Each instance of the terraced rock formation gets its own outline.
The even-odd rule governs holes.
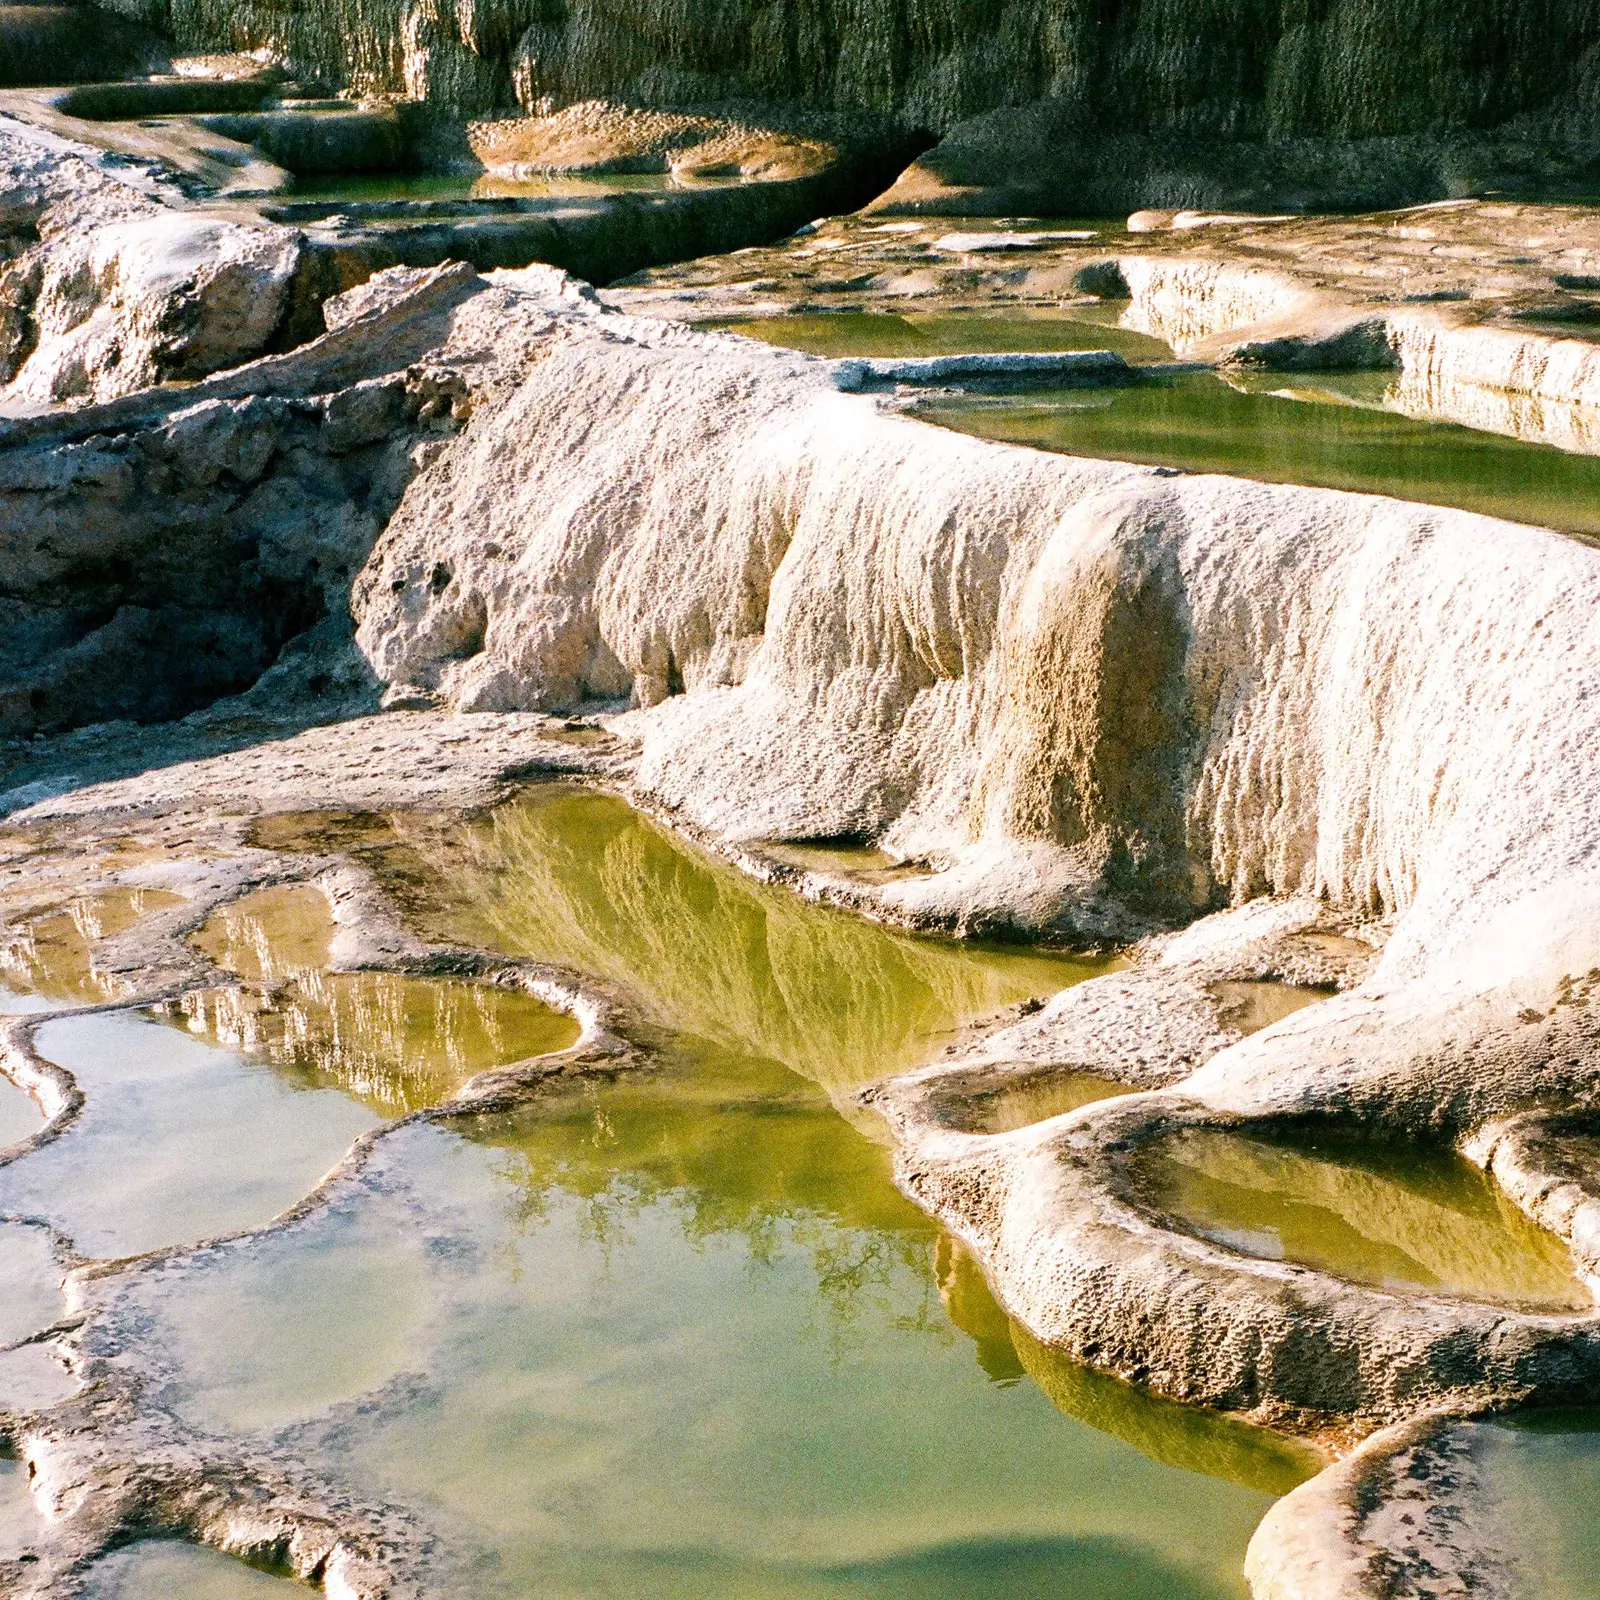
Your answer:
[[[140,1000],[176,1000],[208,979],[178,935],[250,890],[307,877],[306,852],[244,844],[242,819],[310,809],[473,805],[536,771],[609,785],[754,873],[873,918],[932,931],[1129,947],[1130,969],[1090,980],[866,1091],[854,1114],[887,1119],[902,1188],[977,1255],[1009,1313],[1039,1344],[1168,1396],[1317,1438],[1345,1459],[1283,1501],[1258,1533],[1249,1569],[1260,1597],[1380,1596],[1419,1574],[1442,1592],[1504,1588],[1472,1465],[1492,1408],[1592,1400],[1600,1373],[1594,1132],[1600,553],[1558,534],[1426,505],[1040,453],[934,431],[841,365],[637,312],[946,300],[1092,300],[1189,354],[1265,368],[1363,360],[1445,393],[1480,388],[1512,409],[1593,401],[1592,347],[1536,324],[1587,307],[1594,230],[1570,211],[1475,207],[1327,224],[1148,218],[1125,236],[922,239],[917,223],[858,220],[602,297],[553,268],[361,262],[354,285],[314,276],[317,243],[288,220],[188,208],[181,187],[29,134],[9,144],[14,415],[0,433],[7,755],[18,902],[80,878],[187,893],[190,904],[97,951]],[[141,1357],[97,1344],[102,1273],[74,1256],[74,1325],[45,1333],[99,1389],[0,1415],[54,1516],[49,1562],[8,1582],[57,1596],[106,1545],[150,1524],[284,1559],[352,1595],[407,1592],[427,1534],[246,1445],[204,1446],[146,1404]],[[1165,1140],[1313,1132],[1377,1135],[1460,1152],[1571,1256],[1574,1303],[1534,1308],[1443,1290],[1363,1283],[1207,1238],[1139,1178]],[[350,965],[501,976],[557,994],[558,977],[423,943],[347,858],[313,864],[338,893]],[[750,130],[718,122],[632,120],[602,129],[607,161],[732,161]],[[66,1128],[85,1101],[11,1022],[3,1066]],[[1288,982],[1331,996],[1246,1037],[1229,986]],[[1004,1126],[984,1109],[1083,1077],[1128,1092]],[[592,131],[572,116],[477,135],[536,165]],[[588,1030],[567,1070],[620,1070],[603,1000],[561,990]],[[468,1087],[450,1116],[536,1092],[550,1064]],[[877,846],[888,860],[854,874],[793,852],[819,840]],[[1414,263],[1418,295],[1487,285],[1480,303],[1400,298],[1396,262]],[[356,1182],[369,1140],[308,1207]],[[761,158],[806,164],[794,140]]]
[[[1035,0],[910,12],[894,4],[683,7],[596,0],[554,8],[515,0],[418,10],[397,4],[300,9],[197,0],[121,0],[113,9],[170,32],[184,50],[263,49],[298,72],[367,93],[405,94],[478,111],[519,103],[526,110],[602,97],[661,107],[759,101],[867,110],[949,138],[906,181],[906,198],[935,208],[1072,214],[1150,204],[1397,203],[1520,179],[1581,178],[1596,154],[1586,118],[1594,93],[1595,19],[1575,0],[1515,8],[1346,0],[1330,5],[1227,3],[1196,11],[1150,3],[1044,5]]]

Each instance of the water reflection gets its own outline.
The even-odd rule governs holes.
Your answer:
[[[831,1089],[846,1089],[922,1061],[967,1021],[1015,1002],[1056,992],[1108,968],[1111,962],[1014,947],[984,947],[913,938],[807,902],[783,889],[762,885],[685,847],[618,799],[551,784],[473,824],[431,829],[423,819],[393,818],[393,844],[376,848],[374,863],[419,923],[436,937],[567,966],[626,990],[664,1027],[725,1051],[776,1062]]]
[[[981,1281],[892,1183],[889,1154],[839,1118],[825,1091],[925,1057],[971,1014],[1084,977],[1094,965],[1019,950],[986,952],[912,939],[811,906],[707,862],[611,799],[559,787],[534,794],[467,828],[446,819],[294,819],[274,825],[277,841],[324,847],[335,834],[386,880],[424,930],[572,965],[630,992],[660,1036],[653,1066],[608,1080],[558,1083],[516,1114],[400,1130],[377,1146],[352,1198],[287,1230],[132,1283],[90,1340],[156,1339],[174,1368],[168,1402],[202,1428],[259,1428],[350,1490],[412,1512],[440,1534],[437,1586],[480,1596],[958,1596],[1044,1592],[1202,1600],[1240,1594],[1242,1548],[1272,1493],[1308,1470],[1306,1456],[1260,1433],[1230,1455],[1200,1418],[1187,1458],[1183,1426],[1146,1395],[1113,1383],[1092,1390],[1101,1430],[1060,1413],[1027,1370],[1067,1394],[1048,1353],[1020,1349]],[[1123,1440],[1157,1441],[1158,1460]]]
[[[1328,999],[1331,990],[1272,981],[1220,981],[1211,989],[1219,1004],[1219,1019],[1229,1028],[1245,1036],[1264,1030],[1300,1010]]]
[[[1158,338],[1118,326],[1114,318],[1099,315],[1101,306],[1056,309],[1020,308],[997,313],[921,313],[893,314],[853,311],[819,315],[787,315],[707,324],[760,341],[830,358],[866,357],[907,358],[956,354],[1112,350],[1131,362],[1162,362],[1172,359],[1171,347]]]
[[[1397,412],[1353,404],[1305,403],[1318,398],[1311,387],[1291,393],[1247,392],[1211,374],[1188,374],[1116,389],[1036,390],[1009,397],[952,396],[920,404],[917,416],[969,434],[1063,453],[1370,493],[1463,509],[1590,536],[1600,534],[1600,460],[1446,423],[1414,420]],[[1283,377],[1274,374],[1274,389],[1285,388]]]
[[[133,985],[125,976],[96,972],[92,958],[95,945],[122,932],[153,910],[181,903],[182,896],[160,890],[125,888],[75,898],[60,909],[33,918],[0,945],[0,1014],[33,1011],[62,1005],[103,1003],[123,998],[133,992]]]
[[[577,1022],[526,993],[479,982],[374,972],[334,974],[325,971],[336,926],[325,894],[312,885],[289,885],[260,890],[221,910],[194,938],[195,945],[219,966],[270,990],[234,989],[190,993],[164,1008],[166,1014],[201,1038],[270,1062],[300,1085],[338,1087],[384,1115],[397,1115],[439,1103],[477,1073],[572,1046],[580,1035]]]
[[[335,1090],[299,1090],[269,1068],[180,1033],[146,1013],[122,1012],[69,1017],[42,1024],[35,1041],[39,1055],[70,1070],[87,1095],[84,1110],[61,1138],[0,1169],[0,1211],[48,1218],[88,1256],[116,1257],[261,1224],[303,1196],[375,1120],[371,1112]]]
[[[1293,1140],[1209,1130],[1187,1130],[1152,1145],[1142,1157],[1140,1179],[1146,1200],[1207,1238],[1250,1255],[1291,1260],[1359,1282],[1395,1288],[1439,1290],[1490,1302],[1547,1311],[1588,1309],[1592,1304],[1561,1241],[1529,1220],[1478,1169],[1447,1151],[1345,1138],[1303,1136]]]

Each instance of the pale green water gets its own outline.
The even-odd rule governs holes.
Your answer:
[[[1449,424],[1419,421],[1373,407],[1242,392],[1207,372],[1174,376],[1122,388],[1037,390],[1009,397],[960,396],[925,402],[915,413],[930,422],[983,437],[1069,454],[1365,492],[1459,508],[1590,536],[1600,534],[1600,459]]]
[[[1496,1544],[1514,1563],[1519,1600],[1600,1600],[1600,1415],[1590,1410],[1531,1414],[1512,1420],[1484,1424],[1474,1431],[1480,1436],[1479,1454],[1495,1520]]]
[[[42,1111],[29,1095],[8,1080],[0,1078],[0,1150],[30,1135],[42,1127],[44,1121]],[[0,1015],[8,1009],[0,1003]]]
[[[1121,328],[1104,307],[1086,306],[1061,309],[1022,308],[994,313],[924,313],[890,314],[859,311],[722,321],[706,324],[766,342],[829,358],[938,356],[950,354],[1113,350],[1132,363],[1171,361],[1171,348],[1156,338]]]
[[[35,1040],[40,1055],[74,1072],[88,1097],[83,1114],[63,1137],[0,1170],[0,1211],[47,1217],[66,1232],[86,1256],[117,1257],[262,1224],[303,1196],[377,1118],[337,1089],[299,1089],[267,1066],[200,1041],[145,1014],[130,1012],[73,1017],[43,1024]]]
[[[0,1222],[0,1346],[15,1342],[51,1325],[63,1314],[64,1301],[56,1286],[61,1274],[55,1263],[47,1233],[43,1229],[17,1222]]]
[[[306,1587],[261,1572],[214,1550],[173,1541],[153,1540],[141,1542],[105,1557],[92,1568],[82,1593],[86,1600],[271,1600],[309,1594]]]
[[[39,1518],[33,1507],[24,1466],[0,1447],[0,1560],[13,1559],[35,1542],[40,1526]]]
[[[995,1597],[1069,1594],[1081,1600],[1201,1600],[1242,1594],[1242,1551],[1264,1507],[1313,1465],[1307,1455],[1264,1434],[1085,1374],[1012,1332],[969,1262],[891,1185],[888,1153],[838,1115],[828,1095],[929,1054],[967,1016],[1086,977],[1095,965],[1036,952],[972,950],[893,934],[759,886],[687,849],[613,799],[563,788],[536,793],[477,824],[313,818],[272,826],[279,843],[338,838],[407,895],[411,916],[431,929],[579,967],[631,996],[664,1047],[660,1066],[610,1082],[573,1083],[525,1111],[455,1130],[416,1124],[382,1141],[358,1185],[305,1223],[136,1280],[90,1339],[96,1350],[153,1340],[174,1366],[163,1400],[201,1427],[269,1433],[350,1492],[399,1505],[442,1536],[434,1580],[452,1592],[487,1597]]]
[[[1328,1137],[1269,1138],[1209,1130],[1187,1130],[1151,1145],[1141,1158],[1141,1186],[1148,1201],[1204,1237],[1249,1255],[1295,1261],[1357,1282],[1408,1290],[1436,1290],[1494,1303],[1547,1311],[1584,1310],[1592,1304],[1561,1241],[1526,1218],[1476,1167],[1448,1152],[1434,1152],[1417,1145]]]

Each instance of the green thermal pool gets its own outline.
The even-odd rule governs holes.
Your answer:
[[[1169,1136],[1148,1148],[1137,1175],[1142,1199],[1199,1235],[1247,1255],[1297,1262],[1360,1283],[1398,1289],[1435,1291],[1539,1311],[1586,1310],[1593,1304],[1560,1240],[1534,1224],[1474,1166],[1450,1152],[1343,1137],[1270,1137],[1196,1128]]]
[[[1171,348],[1159,339],[1118,326],[1119,308],[1088,305],[1061,309],[1025,308],[989,313],[878,313],[858,311],[718,321],[706,324],[765,342],[829,358],[864,357],[906,358],[955,354],[1112,349],[1134,364],[1171,361]]]
[[[281,847],[345,848],[386,882],[420,932],[567,966],[611,988],[657,1054],[653,1067],[604,1080],[567,1081],[516,1114],[400,1128],[309,1217],[130,1277],[86,1336],[90,1357],[137,1350],[161,1366],[160,1404],[202,1431],[247,1435],[364,1499],[388,1502],[439,1536],[427,1576],[445,1592],[478,1596],[962,1597],[1068,1594],[1090,1600],[1240,1596],[1243,1547],[1267,1504],[1317,1465],[1311,1454],[1258,1430],[1168,1403],[1076,1368],[1011,1328],[971,1261],[891,1184],[889,1151],[838,1113],[852,1087],[929,1056],[968,1020],[1088,977],[1106,965],[1038,951],[959,947],[876,928],[754,882],[689,850],[615,799],[552,786],[471,824],[427,816],[280,818],[260,831]],[[253,1085],[228,1115],[239,1190],[208,1197],[205,1215],[267,1210],[255,1149],[302,1174],[373,1118],[355,1083],[306,1087],[293,1061],[218,1048],[170,1019],[130,1016],[51,1021],[41,1042],[105,1089],[160,1064]],[[135,1237],[198,1226],[171,1196],[118,1195],[83,1165],[37,1181],[30,1205],[87,1187],[70,1206],[120,1251]],[[268,972],[305,961],[316,908],[248,905],[201,937]],[[105,1596],[179,1592],[158,1564],[196,1559],[180,1545],[143,1545],[101,1568]],[[208,1182],[203,1146],[221,1138],[217,1097],[193,1149],[158,1144],[145,1106],[126,1119],[153,1172],[197,1162],[195,1186]],[[119,1165],[109,1110],[99,1167]]]
[[[1519,1600],[1597,1600],[1600,1592],[1600,1415],[1592,1411],[1556,1411],[1485,1423],[1476,1428],[1479,1470],[1488,1489],[1495,1546],[1509,1559]]]
[[[1600,535],[1600,459],[1456,425],[1416,420],[1372,404],[1350,403],[1321,377],[1295,382],[1277,375],[1273,392],[1250,392],[1203,372],[1163,376],[1121,388],[1040,389],[1010,396],[942,395],[919,404],[915,414],[930,422],[978,436],[1062,453],[1387,495],[1401,499],[1454,507],[1589,536]]]
[[[146,1540],[111,1554],[96,1564],[82,1593],[86,1600],[197,1600],[290,1600],[309,1593],[305,1587],[268,1574],[211,1549],[167,1540]]]

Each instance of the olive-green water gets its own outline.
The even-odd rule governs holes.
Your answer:
[[[1416,420],[1373,405],[1344,403],[1320,380],[1277,379],[1275,392],[1251,392],[1203,372],[1154,377],[1132,386],[1102,389],[1039,389],[1012,396],[942,396],[919,405],[917,415],[930,422],[978,436],[1068,454],[1372,493],[1473,511],[1588,536],[1600,535],[1600,459],[1450,424]]]
[[[86,1600],[276,1600],[308,1595],[306,1588],[255,1569],[215,1550],[167,1540],[147,1540],[115,1552],[95,1565],[82,1592]]]
[[[1307,1134],[1272,1138],[1197,1128],[1169,1136],[1148,1148],[1140,1164],[1139,1183],[1146,1201],[1203,1237],[1248,1255],[1294,1261],[1357,1282],[1404,1290],[1431,1290],[1541,1311],[1583,1310],[1593,1306],[1561,1241],[1529,1220],[1481,1171],[1452,1153],[1403,1144]]]
[[[1511,1564],[1518,1600],[1600,1600],[1600,1414],[1593,1411],[1538,1412],[1479,1426],[1477,1455],[1493,1518],[1491,1543]]]
[[[420,929],[579,969],[612,989],[660,1051],[642,1071],[564,1085],[515,1115],[401,1129],[379,1143],[363,1174],[303,1222],[134,1278],[87,1337],[92,1351],[152,1348],[170,1371],[163,1402],[201,1428],[254,1433],[356,1495],[393,1504],[439,1534],[430,1579],[473,1596],[986,1597],[1068,1594],[1090,1600],[1240,1596],[1243,1547],[1266,1505],[1315,1465],[1310,1455],[1257,1430],[1158,1400],[1070,1365],[1011,1328],[970,1261],[892,1186],[889,1152],[837,1112],[849,1088],[933,1053],[969,1019],[1089,976],[1098,965],[1034,951],[956,947],[875,928],[746,879],[688,849],[614,799],[552,787],[468,826],[443,819],[296,819],[262,829],[278,843],[346,847],[390,884]]]
[[[1059,309],[1023,308],[987,313],[875,313],[858,311],[719,321],[706,324],[765,342],[830,358],[861,357],[913,357],[976,353],[1046,352],[1111,349],[1135,364],[1171,361],[1171,348],[1159,339],[1118,326],[1115,309],[1090,305]]]

